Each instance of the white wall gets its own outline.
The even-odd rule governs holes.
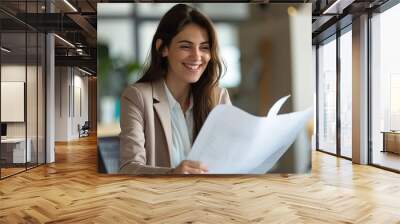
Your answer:
[[[83,125],[85,121],[88,121],[88,78],[87,76],[83,77],[79,75],[76,75],[77,70],[75,70],[74,81],[73,86],[74,84],[74,97],[73,95],[74,101],[74,107],[72,110],[72,118],[71,123],[72,121],[72,126],[71,135],[75,138],[79,136],[78,130],[77,128],[78,124]],[[78,110],[81,109],[81,111]],[[78,73],[81,74],[83,73]]]
[[[83,125],[88,119],[88,78],[83,76],[83,73],[76,69],[71,67],[56,67],[56,76],[55,107],[55,122],[56,124],[55,141],[67,141],[79,138],[78,128],[78,124]],[[80,111],[80,105],[81,107],[81,114]]]
[[[68,91],[69,93],[68,87],[70,83],[68,73],[68,67],[56,67],[55,70],[55,141],[68,141],[68,121],[69,113],[68,109],[69,105],[68,100],[69,100]]]

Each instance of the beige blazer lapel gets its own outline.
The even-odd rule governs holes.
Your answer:
[[[169,155],[171,155],[172,143],[172,137],[171,122],[170,111],[167,96],[166,97],[163,81],[164,83],[163,79],[161,79],[156,81],[152,82],[153,99],[153,105],[156,112],[161,122],[161,124],[164,130],[165,137],[167,141]]]

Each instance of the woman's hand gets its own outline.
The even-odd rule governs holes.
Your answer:
[[[177,167],[173,169],[171,173],[174,174],[203,174],[207,172],[208,172],[208,168],[203,164],[202,165],[199,161],[187,160],[183,160]]]

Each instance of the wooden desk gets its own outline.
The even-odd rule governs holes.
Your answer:
[[[7,138],[5,139],[1,139],[1,154],[2,158],[7,162],[5,163],[20,163],[31,162],[31,140],[29,137],[27,140],[28,144],[25,144],[25,138]],[[26,150],[25,152],[25,145],[27,145]]]
[[[400,132],[398,131],[383,131],[381,132],[383,135],[383,148],[382,152],[390,152],[398,154],[400,154]]]

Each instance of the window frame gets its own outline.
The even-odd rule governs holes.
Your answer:
[[[348,32],[352,32],[352,22],[340,29],[336,30],[336,32],[325,38],[319,41],[315,44],[316,46],[316,100],[316,151],[325,153],[342,158],[352,161],[352,158],[342,155],[341,150],[341,126],[340,111],[341,113],[340,106],[341,102],[340,91],[341,80],[340,53],[340,37]],[[319,72],[319,53],[318,48],[319,50],[320,45],[328,43],[332,41],[336,41],[336,102],[336,152],[334,153],[328,151],[320,148],[319,124],[320,120],[319,116],[320,108],[319,101],[320,97],[319,92],[320,87]]]

